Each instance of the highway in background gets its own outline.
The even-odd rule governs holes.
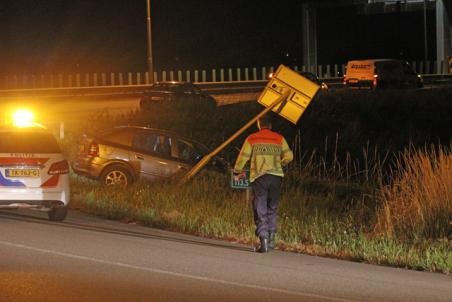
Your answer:
[[[139,99],[147,85],[140,86],[85,87],[75,88],[61,88],[18,90],[0,90],[0,103],[2,107],[0,114],[0,122],[9,109],[23,107],[31,108],[38,114],[37,118],[52,128],[58,128],[63,122],[67,129],[86,121],[93,120],[100,116],[114,116],[118,114],[125,114],[139,110]],[[212,95],[220,106],[241,102],[256,101],[267,82],[265,81],[250,81],[244,82],[198,83],[199,87],[207,93]],[[447,76],[435,76],[431,75],[426,81],[425,89],[434,89],[449,86],[452,81],[452,77]],[[330,88],[329,93],[342,90],[342,85],[340,79],[325,79]]]
[[[63,223],[50,223],[44,213],[14,212],[0,211],[0,301],[204,301],[257,301],[261,302],[296,301],[386,301],[434,302],[449,301],[452,296],[452,276],[392,268],[277,251],[266,254],[253,253],[251,246],[201,238],[96,218],[71,210],[68,217]]]
[[[0,113],[0,119],[9,112],[18,108],[28,108],[34,111],[36,115],[36,119],[51,128],[58,128],[63,121],[67,130],[80,123],[95,119],[100,116],[115,116],[119,114],[126,114],[139,110],[139,102],[141,93],[128,93],[124,94],[77,95],[73,96],[68,95],[62,96],[51,96],[47,95],[37,96],[32,95],[0,97],[2,109],[2,113]],[[213,95],[219,106],[247,101],[256,101],[261,92],[250,92],[218,94]]]

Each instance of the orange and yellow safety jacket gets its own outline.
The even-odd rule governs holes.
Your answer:
[[[293,154],[283,136],[268,129],[263,129],[249,136],[248,136],[243,145],[234,167],[234,172],[241,173],[247,161],[251,159],[250,172],[250,182],[265,174],[269,174],[283,177],[284,175],[282,167],[286,165],[293,160]]]

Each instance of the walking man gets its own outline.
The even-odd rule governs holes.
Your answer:
[[[251,160],[250,173],[250,180],[254,193],[253,209],[256,228],[255,232],[260,241],[260,245],[256,250],[257,252],[266,253],[275,246],[275,236],[277,229],[277,211],[280,197],[282,177],[284,176],[282,167],[288,164],[293,158],[293,154],[283,136],[275,132],[271,131],[272,127],[270,116],[267,115],[258,120],[258,125],[259,131],[248,136],[242,147],[234,168],[234,173],[241,173],[248,160]]]

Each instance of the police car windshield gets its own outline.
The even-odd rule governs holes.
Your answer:
[[[48,133],[31,132],[23,131],[14,131],[10,132],[0,132],[0,153],[61,153],[59,146],[52,134]]]

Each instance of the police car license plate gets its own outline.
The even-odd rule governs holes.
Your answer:
[[[5,171],[6,177],[39,177],[40,175],[40,170],[38,169],[6,169]]]

